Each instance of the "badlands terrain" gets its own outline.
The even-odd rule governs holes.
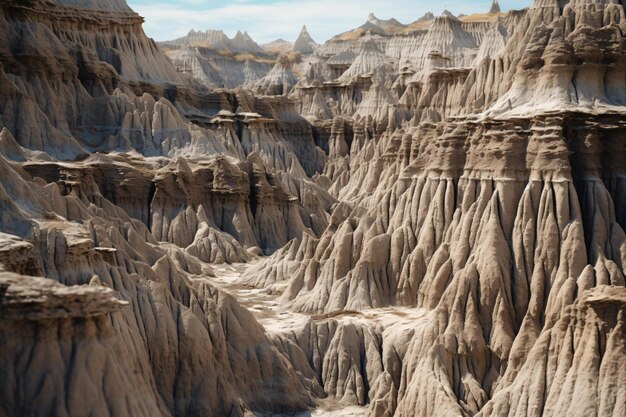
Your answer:
[[[497,4],[468,16],[427,14],[409,23],[369,16],[364,24],[318,44],[304,27],[293,43],[281,40],[260,46],[244,31],[231,38],[219,31],[196,28],[185,37],[158,44],[143,34],[142,19],[122,0],[3,0],[0,10],[0,417],[45,416],[175,417],[330,416],[411,417],[626,417],[626,15],[622,0],[536,0],[524,10],[502,12]]]

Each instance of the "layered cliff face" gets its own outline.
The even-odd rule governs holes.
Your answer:
[[[209,263],[242,262],[272,252],[304,233],[322,233],[335,200],[308,177],[324,167],[325,153],[315,146],[311,127],[286,100],[259,100],[244,91],[210,92],[178,71],[141,29],[142,19],[121,2],[3,2],[1,15],[0,124],[0,172],[2,288],[0,330],[3,415],[234,415],[257,411],[305,410],[315,392],[275,347],[251,314],[206,278],[213,275]]]
[[[431,64],[383,71],[357,78],[353,85],[304,81],[297,95],[302,107],[328,139],[329,160],[323,176],[332,194],[345,204],[335,210],[328,229],[319,239],[309,236],[262,264],[264,272],[249,270],[243,282],[283,290],[281,299],[289,308],[309,315],[380,311],[399,305],[424,314],[414,319],[411,334],[376,333],[374,347],[368,347],[369,320],[358,320],[353,336],[337,335],[345,350],[365,354],[367,359],[352,358],[357,363],[380,363],[375,370],[343,363],[341,383],[322,373],[325,390],[349,402],[368,403],[370,415],[422,416],[435,415],[618,415],[624,412],[618,383],[624,372],[616,360],[624,343],[620,288],[624,287],[625,261],[623,104],[620,84],[625,79],[622,5],[599,2],[573,2],[565,4],[538,3],[528,10],[506,14],[482,37],[473,38],[479,53],[467,62],[446,51],[431,51]],[[449,28],[455,34],[453,17],[443,16],[431,28]],[[612,392],[608,395],[583,396],[582,392]],[[332,361],[333,351],[314,353]],[[584,331],[595,334],[587,347]],[[326,341],[327,330],[314,329]]]
[[[2,413],[8,415],[74,415],[111,413],[115,415],[243,415],[246,410],[299,409],[310,403],[309,394],[292,367],[273,346],[253,317],[232,298],[201,278],[212,274],[210,267],[179,248],[157,243],[144,225],[107,200],[86,204],[76,195],[64,196],[58,187],[30,177],[24,170],[2,159],[2,179],[3,218],[21,219],[30,229],[15,230],[26,237],[2,235],[3,269],[48,278],[41,279],[0,272],[3,291],[0,305],[3,313],[0,328],[2,351],[3,394]],[[234,374],[249,366],[245,379]],[[278,391],[288,391],[273,397]]]
[[[187,35],[181,38],[160,43],[159,46],[172,62],[178,71],[190,75],[205,85],[212,88],[234,88],[239,86],[252,84],[268,74],[276,57],[272,54],[267,52],[253,40],[247,32],[243,33],[239,32],[231,39],[222,31],[213,30],[199,31],[191,30]]]
[[[152,229],[157,239],[188,245],[204,226],[221,231],[236,232],[239,245],[271,253],[307,228],[318,233],[322,231],[334,199],[307,178],[322,169],[325,156],[315,144],[309,124],[297,114],[287,100],[259,101],[246,92],[209,92],[179,74],[141,30],[141,18],[132,13],[94,11],[87,9],[63,8],[35,2],[30,7],[10,2],[3,6],[4,29],[2,119],[6,141],[39,153],[27,169],[35,176],[63,185],[63,192],[75,194],[85,201],[109,199]],[[186,162],[175,163],[176,156],[186,160],[214,160],[217,154],[224,156],[211,169],[215,184],[206,190],[223,189],[225,193],[212,192],[209,200],[201,201],[181,183],[161,179],[165,165],[182,177],[189,169]],[[82,164],[64,165],[65,161],[94,152],[139,152],[134,156],[89,159]],[[279,223],[289,223],[277,230],[263,218],[268,211],[278,214]],[[321,193],[318,199],[309,199],[304,208],[301,199],[305,189],[310,197]],[[177,193],[188,196],[180,199],[163,198]],[[247,259],[244,248],[238,248],[239,259]],[[258,165],[258,175],[253,172],[252,165]],[[47,16],[56,12],[56,20]]]
[[[239,53],[262,54],[243,32],[232,40],[219,32],[193,32],[176,44],[173,62],[141,30],[142,19],[121,2],[5,1],[0,18],[0,364],[1,415],[235,416],[306,412],[384,416],[616,416],[624,414],[626,283],[626,78],[623,5],[607,1],[537,1],[530,9],[501,13],[496,1],[489,14],[457,17],[448,12],[407,24],[370,16],[364,25],[318,46],[303,34],[294,47],[301,55],[284,54],[258,78],[226,64],[217,70],[197,42]],[[229,76],[235,89],[212,89]]]
[[[291,72],[291,67],[296,65],[300,71],[305,70],[311,56],[315,51],[318,45],[311,37],[304,26],[293,44],[280,39],[262,46],[256,43],[247,32],[239,32],[231,39],[222,31],[213,30],[199,31],[192,30],[184,37],[159,43],[159,47],[172,62],[177,70],[193,77],[198,81],[211,88],[226,88],[231,89],[242,86],[252,89],[256,94],[273,96],[287,94],[298,80],[294,74],[285,75],[285,71]]]

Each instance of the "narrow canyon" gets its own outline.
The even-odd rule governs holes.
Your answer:
[[[428,14],[409,23],[369,15],[365,23],[318,44],[305,25],[295,40],[258,44],[244,28],[232,38],[218,29],[192,28],[185,37],[157,43],[143,32],[144,19],[123,0],[2,0],[0,8],[0,417],[297,417],[318,416],[419,417],[626,417],[626,18],[624,0],[536,0],[523,10],[503,11],[497,1],[472,15]]]

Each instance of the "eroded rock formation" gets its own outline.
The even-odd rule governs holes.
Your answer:
[[[142,19],[122,1],[10,1],[0,4],[0,376],[0,415],[241,416],[303,412],[326,404],[336,416],[344,406],[373,417],[470,416],[620,416],[626,414],[626,179],[626,78],[623,4],[611,0],[536,1],[529,9],[502,13],[496,0],[489,13],[467,16],[428,14],[408,25],[370,15],[365,24],[317,46],[305,29],[293,46],[278,43],[267,53],[244,32],[231,39],[218,31],[197,32],[159,47],[142,33]]]

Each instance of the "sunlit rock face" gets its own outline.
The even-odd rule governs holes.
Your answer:
[[[358,415],[377,417],[478,416],[625,416],[626,412],[626,78],[623,5],[613,1],[537,1],[527,9],[503,13],[498,4],[471,16],[427,15],[409,24],[369,16],[365,24],[317,45],[304,27],[294,44],[278,41],[262,48],[244,31],[231,38],[219,31],[190,32],[186,37],[157,45],[142,32],[142,20],[124,1],[32,0],[0,3],[0,392],[0,416],[211,416]]]

